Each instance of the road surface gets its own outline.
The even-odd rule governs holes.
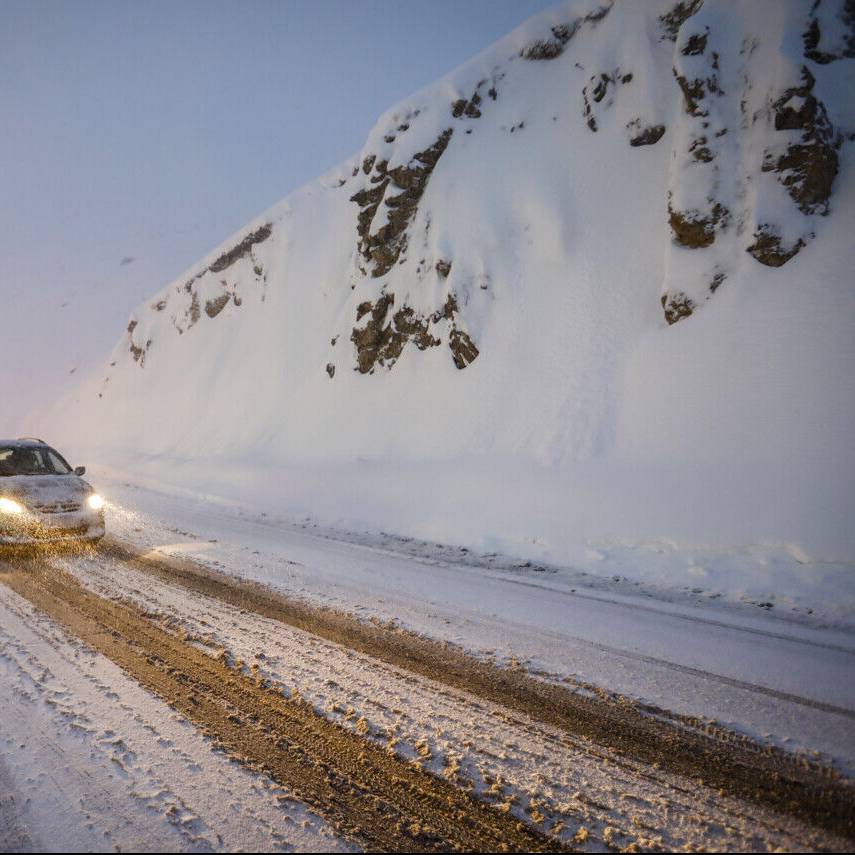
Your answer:
[[[602,848],[764,850],[777,848],[846,850],[853,835],[853,783],[828,765],[778,751],[719,725],[605,690],[602,685],[491,660],[370,615],[367,619],[233,576],[185,557],[172,558],[139,544],[112,539],[97,551],[5,557],[0,567],[0,674],[6,687],[1,732],[6,747],[0,775],[0,813],[7,829],[3,849],[56,848],[57,839],[78,839],[85,848],[228,849],[251,844],[261,849],[525,850]],[[709,633],[761,651],[769,644],[842,664],[852,655],[834,639],[811,638],[809,629],[743,625],[737,638],[727,622],[651,603],[639,610],[606,594],[589,592],[582,598],[589,621],[571,635],[572,609],[550,632],[556,650],[564,632],[602,656],[633,658],[637,668],[662,668],[690,684],[711,680],[721,691],[760,697],[814,716],[853,722],[846,697],[752,682],[639,650],[623,650],[583,635],[595,609],[620,610],[642,641],[644,621],[672,623],[685,634]],[[304,533],[291,550],[317,549],[416,568],[439,567],[399,554]],[[544,590],[541,582],[492,574],[506,590]]]

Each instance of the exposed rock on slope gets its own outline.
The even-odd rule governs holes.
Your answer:
[[[631,72],[623,74],[619,68],[610,73],[601,72],[597,75],[593,75],[582,91],[585,108],[584,115],[591,131],[596,132],[598,128],[597,117],[598,105],[602,105],[603,110],[608,109],[614,102],[617,88],[631,82],[633,76]]]
[[[704,212],[693,210],[686,212],[675,211],[669,206],[669,222],[676,243],[687,248],[696,249],[711,246],[715,240],[716,228],[726,225],[728,212],[721,204],[709,198],[711,208]]]
[[[754,242],[746,249],[758,262],[770,267],[780,267],[796,255],[805,245],[801,237],[794,243],[788,246],[783,243],[781,237],[770,224],[764,223],[757,226],[754,235]]]
[[[363,171],[371,164],[367,173],[370,185],[352,196],[351,200],[361,207],[357,220],[358,248],[366,265],[360,270],[376,278],[385,275],[399,259],[407,244],[407,229],[415,215],[431,174],[448,145],[453,132],[451,127],[441,132],[435,142],[428,148],[415,154],[410,164],[398,166],[390,170],[388,160],[377,161],[376,156],[369,156],[363,162]],[[379,228],[375,223],[381,204],[390,210],[382,210]]]
[[[480,351],[460,325],[458,305],[453,294],[449,294],[442,309],[426,318],[416,314],[412,308],[406,306],[391,314],[394,301],[394,295],[385,294],[374,304],[366,301],[357,308],[357,325],[353,330],[351,338],[357,349],[358,370],[362,373],[371,373],[377,365],[391,368],[400,356],[406,343],[411,342],[420,350],[441,345],[443,340],[432,333],[441,331],[437,327],[441,324],[444,329],[455,366],[460,370],[476,359]],[[359,326],[364,316],[364,324]]]
[[[708,287],[711,272],[729,274],[740,249],[766,266],[779,267],[794,258],[815,236],[814,215],[827,215],[838,165],[838,153],[842,140],[829,119],[827,108],[815,90],[816,80],[805,63],[811,51],[799,58],[780,53],[760,29],[743,28],[738,45],[733,40],[735,18],[721,13],[718,3],[681,3],[664,18],[668,37],[675,41],[674,78],[683,96],[683,116],[678,119],[668,210],[674,245],[699,252],[693,260],[675,257],[663,284],[663,303],[668,324],[687,316],[715,292]],[[794,29],[816,13],[816,5],[797,4],[789,8],[786,24]],[[768,184],[767,174],[783,185],[801,217]],[[779,79],[799,81],[776,92]],[[676,314],[668,306],[682,306]]]
[[[665,126],[660,124],[642,128],[640,119],[636,119],[626,125],[632,132],[630,139],[630,145],[633,146],[653,145],[661,139],[666,130]]]
[[[855,0],[815,0],[812,7],[807,28],[803,34],[804,54],[806,58],[820,65],[825,65],[846,58],[850,59],[855,58]]]
[[[612,8],[613,2],[607,2],[584,15],[551,27],[549,37],[537,39],[527,44],[519,53],[522,58],[528,60],[550,60],[555,59],[563,53],[568,44],[585,24],[596,23],[602,20]]]
[[[702,5],[703,0],[679,0],[673,7],[659,17],[660,22],[664,36],[672,42],[676,40],[680,29],[687,19],[696,13]]]
[[[778,156],[772,151],[768,152],[762,170],[775,173],[803,214],[827,213],[834,180],[838,171],[838,151],[842,143],[842,137],[831,125],[824,104],[812,94],[816,81],[808,68],[802,67],[802,85],[788,89],[773,104],[775,131],[800,131],[800,136],[788,144],[784,153]]]

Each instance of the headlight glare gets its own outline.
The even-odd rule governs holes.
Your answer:
[[[87,501],[90,508],[94,510],[101,510],[104,506],[104,499],[99,495],[94,493],[89,496]]]
[[[0,497],[0,513],[17,515],[23,513],[24,509],[19,503],[11,499],[4,497]]]

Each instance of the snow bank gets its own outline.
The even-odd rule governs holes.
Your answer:
[[[767,589],[808,590],[818,573],[832,592],[855,572],[855,462],[849,436],[855,413],[853,247],[853,59],[833,26],[852,27],[841,2],[812,11],[811,2],[566,2],[536,17],[464,66],[384,114],[360,154],[264,214],[139,308],[103,370],[42,418],[39,429],[80,455],[168,484],[340,524],[500,549],[610,571],[609,554],[649,564],[651,542],[678,550],[681,569],[665,560],[662,576],[696,567],[693,550],[712,550],[728,590],[761,575]]]

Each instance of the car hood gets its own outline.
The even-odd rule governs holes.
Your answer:
[[[33,503],[46,504],[54,502],[77,500],[81,502],[92,492],[91,486],[77,475],[61,475],[15,476],[0,477],[0,495],[17,500],[26,505]]]

